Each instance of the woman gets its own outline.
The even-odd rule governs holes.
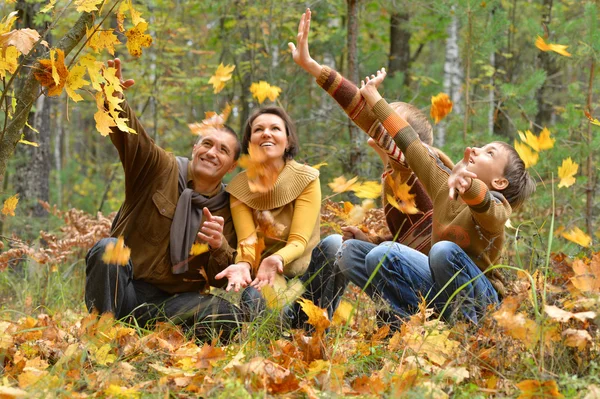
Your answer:
[[[278,272],[289,278],[302,275],[308,266],[311,252],[319,240],[319,221],[321,198],[319,172],[314,168],[300,164],[293,160],[298,151],[298,140],[294,125],[285,111],[278,107],[265,107],[254,112],[247,121],[242,140],[242,154],[251,154],[251,158],[260,159],[260,168],[267,171],[259,182],[245,171],[236,176],[226,188],[229,193],[232,216],[238,240],[237,262],[217,275],[217,279],[228,277],[227,291],[233,288],[237,291],[248,284],[259,289],[268,284],[272,285]],[[258,233],[264,240],[264,250],[261,251]],[[256,259],[255,252],[259,252],[260,261]]]

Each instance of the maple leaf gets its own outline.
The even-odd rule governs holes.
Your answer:
[[[522,313],[516,313],[518,307],[521,301],[520,298],[512,296],[504,299],[498,311],[494,312],[493,316],[500,327],[504,328],[507,334],[523,342],[526,346],[531,347],[536,343],[539,337],[537,322],[528,318]]]
[[[94,114],[94,118],[96,123],[96,128],[102,136],[106,136],[112,132],[111,128],[117,126],[111,115],[105,110],[104,105],[104,94],[101,92],[96,92],[96,100],[98,111]]]
[[[125,266],[128,262],[130,258],[131,249],[125,246],[123,237],[122,236],[118,238],[117,243],[111,242],[106,245],[104,255],[103,253],[102,260],[107,264],[113,264]]]
[[[357,197],[362,198],[374,199],[380,197],[382,188],[381,183],[376,181],[365,181],[367,182],[357,183],[351,187]]]
[[[5,34],[3,33],[9,32],[12,26],[17,19],[18,17],[18,11],[12,11],[8,16],[4,17],[0,23],[0,34]]]
[[[574,176],[577,173],[579,165],[572,161],[571,157],[567,157],[569,158],[563,160],[562,165],[558,169],[558,174],[561,179],[559,185],[558,183],[558,188],[565,187],[569,187],[574,184],[576,180]]]
[[[343,299],[342,299],[339,304],[334,313],[332,323],[337,326],[341,326],[346,325],[349,321],[352,314],[352,311],[354,307],[351,303]]]
[[[266,247],[263,237],[259,237],[255,234],[253,234],[238,243],[243,258],[247,258],[249,256],[252,260],[253,258],[252,265],[253,274],[255,274],[258,269],[260,265],[261,257],[262,253]]]
[[[562,332],[562,335],[565,339],[565,345],[570,347],[574,347],[580,350],[584,350],[587,345],[593,342],[592,336],[590,335],[588,331],[584,330],[578,330],[569,328]]]
[[[9,46],[13,46],[19,50],[23,54],[27,55],[31,50],[35,44],[40,38],[40,34],[35,30],[26,28],[11,31],[7,33],[0,35],[0,48],[5,48]]]
[[[19,200],[18,195],[19,197],[19,194],[15,194],[4,201],[3,209],[2,210],[2,214],[6,215],[15,216],[15,210]]]
[[[118,30],[122,32],[124,30],[123,25],[125,18],[125,14],[128,10],[130,13],[132,23],[135,27],[139,22],[146,22],[144,18],[141,17],[141,13],[136,10],[135,9],[131,0],[127,0],[122,2],[116,12],[117,16],[117,20]]]
[[[450,99],[448,95],[444,93],[439,93],[438,95],[432,96],[431,100],[431,104],[430,115],[434,120],[436,124],[446,117],[452,110],[453,103]]]
[[[275,101],[281,92],[281,88],[276,86],[272,86],[268,83],[264,81],[260,81],[257,83],[252,83],[250,87],[250,91],[254,97],[258,100],[259,104],[262,104],[267,97],[271,101]]]
[[[281,238],[286,227],[284,224],[276,222],[274,216],[270,211],[266,210],[263,211],[259,210],[254,210],[254,216],[256,221],[258,225],[258,229],[265,237],[276,238]]]
[[[592,116],[590,112],[588,110],[584,110],[584,113],[587,118],[590,122],[591,123],[595,125],[600,126],[600,121]]]
[[[353,190],[353,186],[358,179],[358,175],[348,181],[344,176],[340,176],[336,178],[331,182],[328,185],[334,193],[340,193]]]
[[[50,0],[48,4],[44,7],[41,10],[40,8],[40,13],[47,13],[53,9],[57,1],[58,0]]]
[[[228,102],[220,114],[216,114],[215,112],[205,112],[205,119],[199,123],[194,123],[188,124],[188,126],[194,135],[195,134],[201,136],[212,130],[217,129],[217,130],[222,129],[228,118],[230,114],[232,109],[231,105]]]
[[[61,94],[67,79],[69,73],[64,63],[64,52],[60,49],[50,49],[50,59],[44,59],[39,61],[40,65],[40,71],[34,73],[35,78],[39,81],[42,86],[48,88],[47,96],[57,96]]]
[[[557,383],[553,380],[544,381],[530,380],[525,380],[515,385],[522,391],[520,396],[516,399],[553,398],[563,398],[563,395],[559,394]]]
[[[551,149],[554,145],[556,139],[550,138],[550,132],[546,127],[541,131],[539,136],[535,136],[529,129],[524,133],[520,131],[517,131],[522,141],[526,143],[533,149],[538,152],[544,150]]]
[[[312,166],[312,168],[319,170],[322,166],[326,166],[329,164],[326,162],[322,162]]]
[[[86,29],[88,40],[88,46],[98,53],[105,49],[112,55],[114,56],[114,46],[121,43],[118,38],[114,33],[114,30],[112,29],[100,31],[94,31],[94,29]]]
[[[139,22],[135,27],[130,29],[125,32],[125,36],[127,37],[127,47],[129,52],[133,57],[137,57],[141,56],[142,52],[142,47],[149,47],[152,43],[152,37],[149,35],[144,33],[149,25],[145,22]]]
[[[408,214],[415,214],[421,211],[416,207],[415,195],[410,193],[411,186],[404,182],[400,184],[397,184],[393,177],[388,174],[385,179],[386,184],[390,186],[390,187],[395,195],[386,194],[386,198],[389,204],[403,213]]]
[[[120,398],[127,399],[138,399],[142,394],[133,387],[129,388],[123,387],[117,384],[111,384],[102,392],[108,397]]]
[[[207,243],[194,243],[191,248],[190,251],[189,255],[194,256],[196,256],[205,253],[209,251],[209,247]]]
[[[540,36],[538,34],[535,44],[536,47],[542,51],[546,52],[548,51],[552,51],[564,56],[569,57],[571,57],[571,54],[566,51],[567,45],[551,44],[552,43],[547,44],[544,39]]]
[[[77,7],[76,10],[79,12],[86,12],[90,13],[91,12],[98,11],[98,5],[99,5],[104,1],[102,0],[75,0],[75,3]]]
[[[584,321],[588,319],[593,319],[596,317],[596,313],[592,311],[575,313],[569,312],[552,305],[545,305],[544,310],[551,318],[560,322],[568,322],[570,319],[575,318],[581,321]]]
[[[313,326],[317,332],[317,336],[318,335],[323,332],[329,327],[331,323],[328,317],[328,314],[326,310],[318,307],[310,300],[302,297],[299,301],[301,307],[304,312],[308,317],[307,323]]]
[[[596,253],[591,259],[584,260],[580,259],[575,260],[572,265],[572,268],[575,274],[570,280],[579,291],[586,292],[600,292],[600,253]]]
[[[225,83],[231,79],[232,73],[235,69],[235,65],[230,65],[224,66],[222,62],[218,67],[214,75],[209,79],[208,83],[213,85],[214,90],[214,94],[216,94],[223,90]]]
[[[242,155],[239,160],[239,165],[246,170],[250,191],[254,193],[265,193],[270,191],[275,184],[279,175],[279,171],[276,166],[266,162],[267,157],[263,149],[256,144],[250,143],[247,155]]]
[[[523,143],[517,142],[515,139],[514,143],[514,147],[517,152],[524,163],[526,168],[533,166],[538,163],[539,156],[538,152],[533,150],[527,145]]]
[[[10,46],[2,51],[0,51],[0,78],[6,78],[6,72],[13,74],[17,70],[19,62],[18,63],[18,58],[20,54],[18,50],[14,46]]]
[[[591,237],[584,232],[578,227],[573,227],[570,231],[561,233],[561,236],[568,240],[577,244],[583,247],[589,247],[592,241]]]
[[[88,73],[93,89],[97,91],[101,91],[102,89],[101,83],[105,81],[102,75],[103,63],[99,61],[97,61],[95,57],[89,54],[80,59],[79,64],[80,65],[85,67]]]
[[[90,83],[82,78],[85,73],[87,69],[81,65],[76,65],[69,72],[65,85],[65,89],[68,95],[73,101],[77,102],[83,100],[82,96],[74,91]]]

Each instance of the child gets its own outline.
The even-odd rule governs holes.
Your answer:
[[[376,89],[386,77],[385,68],[362,81],[361,93],[369,106],[406,157],[408,164],[422,183],[433,201],[433,218],[432,247],[428,256],[417,259],[406,254],[406,247],[397,243],[390,243],[387,247],[379,246],[369,253],[366,260],[367,270],[369,276],[381,265],[372,282],[373,288],[391,304],[401,308],[405,307],[405,295],[413,286],[425,283],[426,275],[410,272],[422,268],[421,262],[428,262],[433,282],[434,305],[440,310],[457,289],[466,284],[465,288],[458,294],[467,301],[461,308],[463,315],[475,323],[488,305],[498,303],[498,294],[504,295],[504,287],[499,273],[482,274],[499,259],[504,240],[504,225],[513,210],[518,208],[535,190],[535,184],[526,170],[523,162],[514,148],[504,142],[492,142],[481,148],[466,148],[463,159],[451,170],[442,163],[437,155],[422,143],[410,125],[389,106]],[[453,307],[449,306],[443,316],[448,318]]]

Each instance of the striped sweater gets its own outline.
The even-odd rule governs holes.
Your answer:
[[[322,70],[317,82],[342,108],[355,124],[376,141],[389,155],[390,160],[386,166],[382,178],[382,200],[386,217],[386,222],[391,233],[390,237],[382,237],[380,241],[393,240],[427,254],[431,246],[433,204],[423,186],[405,162],[399,148],[372,111],[367,105],[358,88],[352,83],[330,68],[326,66]],[[387,194],[393,195],[393,190],[386,181],[386,176],[390,174],[397,184],[406,183],[411,186],[410,194],[415,195],[416,207],[422,212],[412,215],[404,214],[388,203]]]
[[[459,245],[483,272],[498,261],[504,241],[504,226],[512,211],[511,206],[501,194],[490,191],[481,180],[473,179],[470,188],[461,195],[462,201],[449,200],[448,178],[451,172],[430,149],[423,145],[410,125],[395,112],[383,98],[374,105],[372,110],[377,117],[392,136],[394,141],[404,154],[409,165],[422,183],[433,201],[433,225],[432,244],[441,241],[451,241]],[[504,296],[504,288],[499,272],[492,275],[486,275],[500,294]]]

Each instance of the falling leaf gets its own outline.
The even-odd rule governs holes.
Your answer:
[[[374,201],[370,199],[367,199],[362,202],[360,206],[352,206],[348,212],[348,220],[352,225],[359,226],[364,220],[369,209],[373,209],[375,206]]]
[[[542,51],[546,52],[548,51],[552,51],[564,56],[569,57],[571,57],[571,54],[566,51],[567,45],[551,44],[547,44],[544,39],[540,36],[537,36],[536,43],[535,41],[535,46]]]
[[[83,100],[83,97],[77,93],[75,91],[90,83],[82,78],[86,71],[85,67],[81,65],[76,65],[70,70],[66,81],[65,88],[68,95],[73,101],[77,102]]]
[[[520,131],[517,131],[522,141],[526,143],[534,150],[538,152],[543,150],[552,149],[556,140],[550,137],[550,132],[546,127],[541,131],[539,136],[535,136],[529,129],[524,133]]]
[[[105,49],[112,55],[114,56],[114,46],[121,44],[118,38],[114,33],[113,29],[98,31],[94,32],[94,29],[88,29],[87,28],[88,46],[98,53]]]
[[[152,37],[149,35],[144,33],[149,25],[145,22],[139,22],[135,27],[130,29],[125,32],[125,36],[127,37],[127,47],[129,52],[133,57],[137,57],[141,56],[142,52],[142,47],[149,47],[152,43]]]
[[[79,12],[86,12],[90,13],[91,12],[98,11],[98,5],[99,5],[104,1],[102,0],[75,0],[75,5],[77,6],[76,10]]]
[[[228,102],[220,114],[216,114],[215,112],[205,112],[205,118],[202,122],[198,123],[194,123],[188,124],[188,126],[194,135],[202,136],[206,134],[206,133],[215,129],[222,129],[228,118],[230,114],[232,109],[231,105]]]
[[[209,79],[208,83],[213,85],[214,90],[214,94],[216,94],[223,90],[225,83],[231,79],[232,73],[235,69],[235,65],[230,65],[224,66],[222,62],[218,67],[214,75]]]
[[[590,236],[584,232],[578,227],[573,227],[570,231],[561,233],[562,237],[579,245],[586,248],[590,246],[592,240]]]
[[[125,266],[128,262],[130,258],[131,249],[125,246],[123,237],[122,236],[117,239],[116,244],[113,242],[108,243],[105,248],[105,251],[102,257],[103,262],[107,264],[113,264]]]
[[[254,217],[258,226],[258,231],[262,233],[264,237],[277,238],[275,239],[282,238],[284,231],[286,227],[284,224],[276,222],[275,218],[271,212],[267,210],[262,211],[260,210],[254,210]]]
[[[299,301],[301,307],[303,311],[308,317],[307,323],[313,326],[317,332],[323,332],[329,327],[331,323],[326,310],[318,307],[309,299],[301,298]]]
[[[189,255],[194,256],[196,256],[205,253],[209,251],[209,247],[207,243],[194,243],[191,248],[190,251]]]
[[[558,174],[561,179],[558,185],[558,188],[565,187],[569,187],[576,182],[575,175],[578,171],[579,164],[572,162],[571,156],[563,160],[562,165],[558,169]]]
[[[0,51],[0,78],[6,78],[6,72],[13,74],[17,70],[19,62],[18,63],[18,58],[20,54],[18,50],[14,46],[10,46],[3,51]]]
[[[554,380],[543,381],[543,382],[535,380],[525,380],[515,385],[523,392],[517,399],[551,398],[560,398],[564,397],[558,392],[558,386]]]
[[[431,98],[431,104],[430,115],[434,120],[436,124],[446,117],[452,110],[453,104],[448,95],[444,93],[439,93],[439,94]]]
[[[242,258],[247,259],[249,254],[250,258],[254,259],[252,266],[253,273],[255,274],[258,269],[260,265],[262,253],[266,247],[263,237],[258,237],[254,234],[243,240],[241,240],[238,244],[240,248]]]
[[[533,166],[538,162],[539,156],[538,152],[534,151],[527,145],[523,143],[517,142],[515,139],[514,143],[514,147],[517,152],[524,163],[526,168]]]
[[[590,112],[588,110],[584,110],[584,113],[587,118],[590,122],[591,123],[595,125],[600,126],[600,121],[592,116]]]
[[[250,87],[250,91],[254,97],[258,100],[259,104],[262,104],[267,97],[271,101],[275,101],[281,92],[281,88],[276,86],[272,86],[268,83],[264,81],[260,81],[257,83],[252,83]]]
[[[13,46],[18,49],[20,53],[27,55],[40,38],[40,34],[35,30],[26,28],[11,31],[7,33],[0,35],[0,48],[6,48],[9,46]]]
[[[358,180],[358,176],[357,176],[349,180],[347,180],[344,176],[340,176],[336,178],[331,182],[328,185],[334,193],[340,193],[353,190],[353,186],[356,182]]]
[[[2,210],[2,214],[6,215],[15,216],[15,210],[19,200],[18,195],[19,197],[19,194],[15,194],[4,201],[3,209]]]
[[[61,94],[67,79],[69,73],[64,63],[65,58],[64,53],[61,49],[50,49],[50,59],[44,59],[39,61],[40,65],[40,71],[34,73],[35,78],[39,81],[41,85],[48,88],[48,96],[57,96]]]
[[[270,191],[274,186],[279,175],[279,171],[277,167],[271,163],[266,162],[267,156],[263,149],[256,144],[250,143],[247,155],[242,155],[239,160],[239,165],[246,170],[250,191],[254,193],[265,193]]]
[[[322,162],[312,166],[312,168],[319,170],[322,166],[326,166],[329,164],[326,162]]]
[[[367,181],[365,182],[357,183],[352,186],[352,189],[357,197],[362,198],[374,199],[380,197],[382,188],[381,183],[376,181]]]

